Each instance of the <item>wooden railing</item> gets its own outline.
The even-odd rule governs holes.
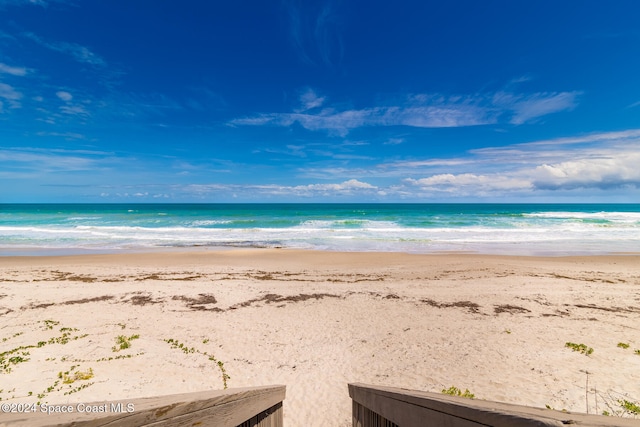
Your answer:
[[[640,426],[640,420],[634,419],[570,413],[531,407],[456,397],[441,394],[367,385],[357,383],[348,385],[353,408],[352,417],[354,427],[418,427],[427,426],[468,427],[477,426],[516,427],[533,427],[573,425],[577,426],[636,427]]]
[[[285,386],[266,386],[260,387],[201,392],[106,402],[38,406],[36,412],[23,412],[24,406],[20,407],[21,413],[12,412],[0,414],[0,426],[57,427],[97,427],[101,426],[118,427],[160,426],[167,427],[197,426],[234,427],[283,427],[283,414],[282,403],[285,397]],[[66,408],[67,413],[47,413],[47,411]]]

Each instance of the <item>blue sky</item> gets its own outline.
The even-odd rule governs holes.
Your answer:
[[[640,199],[640,1],[561,1],[302,1],[0,0],[0,202],[636,202]]]

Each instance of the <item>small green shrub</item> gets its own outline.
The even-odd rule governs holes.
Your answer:
[[[640,406],[636,403],[629,401],[625,399],[622,399],[618,400],[619,405],[624,409],[626,413],[630,414],[635,416],[640,415]]]
[[[91,367],[88,371],[79,371],[75,372],[71,375],[67,372],[63,374],[62,379],[64,384],[71,384],[76,381],[83,380],[87,380],[95,376]],[[74,367],[69,371],[73,371]],[[60,379],[60,373],[59,376]]]
[[[579,352],[588,356],[594,352],[594,349],[583,344],[582,343],[578,344],[570,342],[566,342],[564,346],[570,348],[574,351],[575,351]]]
[[[447,389],[443,389],[441,392],[448,395],[455,396],[463,397],[472,399],[476,396],[467,389],[463,392],[455,386],[452,386]]]
[[[112,347],[112,351],[115,352],[121,351],[131,347],[131,341],[139,338],[139,335],[136,334],[129,337],[123,336],[125,335],[120,335],[115,339],[116,341],[116,346]]]
[[[617,347],[625,349],[628,349],[630,345],[627,343],[619,342],[617,345]]]

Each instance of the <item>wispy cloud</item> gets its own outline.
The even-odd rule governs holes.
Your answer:
[[[302,112],[314,109],[322,106],[327,98],[318,95],[314,90],[310,88],[306,88],[300,95],[300,99],[301,107],[295,111],[298,112]]]
[[[483,175],[468,173],[462,174],[441,174],[432,176],[427,178],[417,179],[407,178],[405,182],[414,186],[420,187],[422,191],[427,191],[435,193],[446,193],[457,196],[484,195],[491,193],[517,190],[517,191],[533,189],[533,187],[530,181],[517,176],[509,176],[497,174]]]
[[[566,92],[538,93],[527,95],[519,95],[503,92],[499,92],[494,95],[493,104],[511,113],[510,123],[518,125],[525,123],[546,115],[563,111],[569,111],[573,109],[577,106],[577,98],[581,92]]]
[[[4,111],[3,108],[4,102],[8,103],[9,108],[15,109],[21,107],[20,101],[23,97],[23,94],[15,89],[15,88],[5,83],[0,83],[0,99],[5,99],[3,101],[0,100],[0,113]]]
[[[75,140],[82,140],[87,139],[85,135],[79,133],[69,132],[37,132],[36,135],[44,137],[60,137],[70,141]]]
[[[29,32],[23,34],[24,36],[44,47],[54,51],[69,55],[77,61],[81,63],[89,64],[98,67],[104,67],[107,65],[103,58],[93,52],[85,46],[76,43],[52,41],[48,41],[33,33]]]
[[[94,170],[97,166],[97,159],[104,156],[107,153],[82,151],[62,150],[50,150],[21,148],[19,149],[0,149],[0,164],[5,171],[27,171],[39,175],[47,173],[78,171],[87,171]]]
[[[284,6],[289,26],[291,44],[301,61],[309,65],[315,65],[319,63],[330,66],[334,65],[342,59],[343,51],[343,45],[339,20],[335,2],[331,1],[317,2],[308,2],[300,0],[285,0]]]
[[[28,73],[28,69],[24,67],[20,67],[12,66],[2,63],[0,63],[0,74],[9,74],[15,76],[24,76]]]
[[[66,102],[72,101],[73,97],[69,92],[63,91],[58,91],[57,93],[56,91],[56,96],[60,99]]]
[[[341,110],[336,108],[323,108],[318,111],[308,111],[324,104],[325,98],[319,97],[312,91],[304,94],[303,104],[310,107],[295,110],[291,113],[263,113],[255,116],[235,119],[228,123],[233,126],[259,126],[266,125],[287,127],[297,124],[308,130],[315,131],[324,131],[341,136],[346,136],[351,130],[362,127],[381,126],[403,126],[425,128],[463,127],[494,124],[505,121],[517,125],[522,124],[549,114],[573,109],[577,104],[578,92],[538,93],[526,95],[519,95],[502,92],[493,95],[449,96],[422,94],[408,96],[402,104],[398,105],[370,107],[371,108]]]
[[[7,6],[36,6],[47,7],[51,4],[55,4],[59,3],[66,4],[73,4],[67,0],[0,0],[0,8]]]
[[[597,133],[497,147],[489,147],[472,150],[459,157],[398,160],[361,167],[350,167],[334,164],[325,168],[319,167],[301,167],[298,171],[300,177],[311,179],[350,177],[366,181],[385,182],[387,186],[379,186],[377,194],[383,192],[389,197],[418,200],[427,198],[456,199],[507,198],[511,200],[520,197],[552,197],[556,194],[569,195],[578,192],[603,195],[616,192],[619,196],[631,191],[638,196],[640,185],[640,129],[631,129],[626,131]]]
[[[359,195],[374,194],[378,192],[379,188],[369,183],[353,179],[337,183],[317,183],[302,185],[291,186],[272,184],[256,185],[258,184],[194,184],[174,187],[174,189],[186,194],[197,195],[201,197],[209,197],[213,194],[220,193],[227,195],[232,194],[253,198],[264,196],[273,197],[283,197],[287,198],[296,197],[304,198],[323,197],[341,197]]]

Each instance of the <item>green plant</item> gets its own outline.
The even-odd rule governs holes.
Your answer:
[[[467,389],[463,392],[455,386],[452,386],[447,389],[443,389],[441,392],[448,395],[455,396],[463,397],[472,399],[476,396]]]
[[[6,342],[8,340],[12,338],[14,338],[23,334],[25,333],[23,332],[17,332],[19,333],[14,333],[12,336],[8,337],[2,338],[2,342]]]
[[[633,352],[637,355],[640,355],[640,349],[637,349]]]
[[[49,329],[49,330],[53,329],[53,326],[59,325],[60,322],[59,321],[49,320],[45,320],[43,321],[44,325],[44,329],[46,330]]]
[[[626,394],[619,392],[610,390],[604,393],[597,393],[596,395],[604,404],[606,408],[601,415],[621,417],[628,417],[637,418],[640,414],[640,406],[637,401]]]
[[[90,386],[94,384],[93,382],[89,382],[91,383],[86,383],[72,389],[66,392],[64,392],[64,395],[67,395],[81,391],[81,390]]]
[[[619,405],[623,408],[626,413],[636,416],[636,415],[640,415],[640,406],[636,403],[629,401],[625,399],[622,399],[618,400]]]
[[[570,348],[574,351],[575,351],[579,352],[588,356],[594,352],[594,348],[588,347],[584,344],[578,344],[570,342],[566,342],[564,346]]]
[[[62,379],[64,384],[71,384],[76,381],[83,380],[87,380],[95,376],[91,367],[88,371],[76,371],[70,376],[69,371],[63,374]],[[70,369],[72,372],[75,368],[75,366]],[[59,376],[60,378],[60,373]]]
[[[617,345],[617,347],[625,349],[628,349],[630,345],[627,343],[619,342]]]
[[[213,355],[209,355],[207,352],[203,352],[192,347],[190,348],[177,340],[173,339],[165,339],[164,341],[171,345],[171,348],[178,349],[182,350],[185,354],[196,353],[201,354],[208,357],[208,359],[216,364],[221,373],[221,376],[224,389],[227,389],[228,385],[228,382],[231,378],[227,373],[223,363],[215,358]]]
[[[129,337],[123,336],[125,335],[120,335],[115,339],[116,341],[116,346],[112,347],[112,352],[116,352],[127,349],[131,346],[131,341],[139,338],[139,335],[135,334]]]

